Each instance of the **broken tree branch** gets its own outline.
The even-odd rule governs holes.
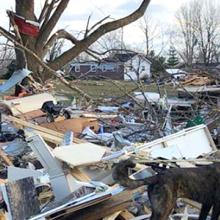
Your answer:
[[[89,30],[89,22],[90,24],[91,15],[89,15],[86,26],[86,30],[84,36],[84,38],[87,37]]]
[[[66,8],[69,2],[69,0],[61,0],[55,11],[51,17],[50,17],[48,21],[45,25],[43,24],[42,28],[40,30],[39,38],[37,40],[36,47],[39,48],[43,46],[41,45],[45,45],[45,43],[51,32],[54,28],[59,19]],[[54,1],[51,3],[52,4]]]
[[[93,30],[99,25],[109,18],[111,17],[109,16],[107,16],[105,17],[95,24],[89,29],[87,31],[85,37],[87,37],[89,33]]]
[[[150,2],[150,0],[143,0],[142,4],[140,6],[136,11],[125,17],[111,22],[106,23],[100,26],[94,31],[89,35],[74,46],[65,52],[64,53],[49,64],[50,67],[56,70],[61,68],[62,67],[67,63],[71,61],[73,57],[75,57],[85,50],[98,39],[102,36],[107,33],[115,30],[119,28],[127,25],[135,21],[143,15],[148,6]],[[41,39],[41,46],[43,41]]]
[[[47,2],[50,0],[45,0],[45,2],[42,10],[38,19],[38,22],[41,23],[45,17],[48,10],[50,6],[51,5]]]
[[[51,48],[56,41],[56,40],[61,39],[65,39],[70,41],[74,44],[77,44],[79,41],[71,34],[66,31],[67,30],[62,29],[56,32],[56,33],[52,35],[46,44],[43,49],[43,54],[47,55],[45,54],[47,53],[49,48]]]
[[[50,4],[49,3],[49,7],[48,7],[46,12],[45,13],[44,20],[43,21],[42,28],[46,25],[48,21],[55,6],[54,6],[56,2],[55,0],[52,0]]]

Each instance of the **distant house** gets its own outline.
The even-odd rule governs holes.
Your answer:
[[[119,63],[111,62],[103,62],[99,63],[90,61],[92,62],[79,63],[75,63],[71,64],[70,68],[70,75],[78,79],[87,79],[108,78],[116,80],[122,80],[123,78],[123,66],[118,64]]]
[[[118,53],[104,59],[100,62],[96,62],[76,63],[71,64],[70,75],[74,76],[74,77],[83,79],[84,78],[108,78],[116,80],[136,80],[144,78],[148,78],[151,77],[150,68],[151,62],[142,55],[137,53]]]

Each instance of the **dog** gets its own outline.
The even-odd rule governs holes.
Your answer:
[[[209,165],[204,166],[200,166],[196,168],[174,168],[165,170],[153,176],[144,179],[138,180],[133,180],[129,178],[128,173],[128,168],[133,168],[137,165],[129,159],[128,160],[120,161],[113,169],[112,175],[114,180],[118,181],[121,185],[130,188],[136,188],[140,186],[147,185],[148,187],[148,192],[150,203],[151,203],[152,213],[150,220],[167,220],[175,207],[177,198],[187,198],[203,204],[200,213],[199,220],[206,220],[207,217],[211,208],[213,208],[212,213],[211,220],[218,220],[220,213],[220,163],[216,163]]]

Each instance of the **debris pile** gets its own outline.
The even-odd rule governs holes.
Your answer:
[[[171,98],[163,97],[156,93],[144,93],[140,92],[134,94],[134,99],[128,99],[118,105],[113,102],[101,103],[87,107],[74,103],[70,105],[57,102],[56,98],[49,93],[44,93],[1,101],[0,106],[1,112],[0,135],[1,212],[5,219],[94,219],[131,219],[139,216],[138,219],[149,219],[151,212],[151,206],[144,187],[130,191],[118,184],[112,177],[112,167],[121,160],[131,157],[137,164],[130,174],[131,179],[141,179],[155,175],[166,169],[194,167],[208,165],[220,160],[219,153],[215,143],[218,138],[218,127],[214,126],[215,119],[210,124],[210,117],[198,116],[195,111],[194,106],[198,103],[196,99]],[[200,206],[192,200],[180,199],[174,213],[170,219],[189,218],[198,216]]]
[[[215,83],[216,82],[205,74],[199,73],[200,74],[194,73],[192,73],[190,74],[186,77],[184,79],[181,83],[183,84],[181,85],[188,86],[198,86],[211,85]]]

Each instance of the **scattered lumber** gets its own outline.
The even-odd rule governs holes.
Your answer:
[[[30,128],[34,130],[37,134],[41,135],[44,140],[49,142],[52,143],[57,144],[55,145],[62,143],[64,135],[64,134],[55,131],[47,128],[41,127],[43,126],[36,125],[18,118],[12,116],[8,116],[7,119],[13,123],[16,127],[21,128]],[[73,142],[76,143],[85,143],[85,141],[75,138],[74,138]]]
[[[42,126],[32,124],[32,123],[22,120],[12,116],[8,116],[8,120],[12,122],[16,127],[21,128],[32,128],[37,134],[41,135],[44,140],[51,143],[58,145],[58,144],[62,143],[64,135],[64,134],[57,132],[56,131],[41,127]],[[87,175],[77,168],[72,169],[74,170],[70,170],[72,175],[77,179],[81,181],[89,181],[91,180]],[[75,138],[74,138],[73,142],[78,144],[81,143],[86,143],[85,141]],[[9,164],[9,161],[8,162]]]
[[[187,86],[185,85],[190,86],[199,86],[208,85],[212,83],[213,81],[213,80],[206,76],[202,76],[197,74],[192,74],[188,76],[181,84]]]
[[[87,207],[86,209],[82,209],[75,212],[73,208],[72,213],[70,208],[69,213],[69,214],[62,217],[61,220],[73,220],[71,219],[78,220],[94,220],[101,219],[105,217],[120,211],[124,210],[133,205],[133,202],[132,197],[133,193],[143,189],[142,188],[137,190],[127,190],[121,193],[116,195],[109,199],[93,206]],[[53,219],[57,219],[59,218],[55,218]]]

